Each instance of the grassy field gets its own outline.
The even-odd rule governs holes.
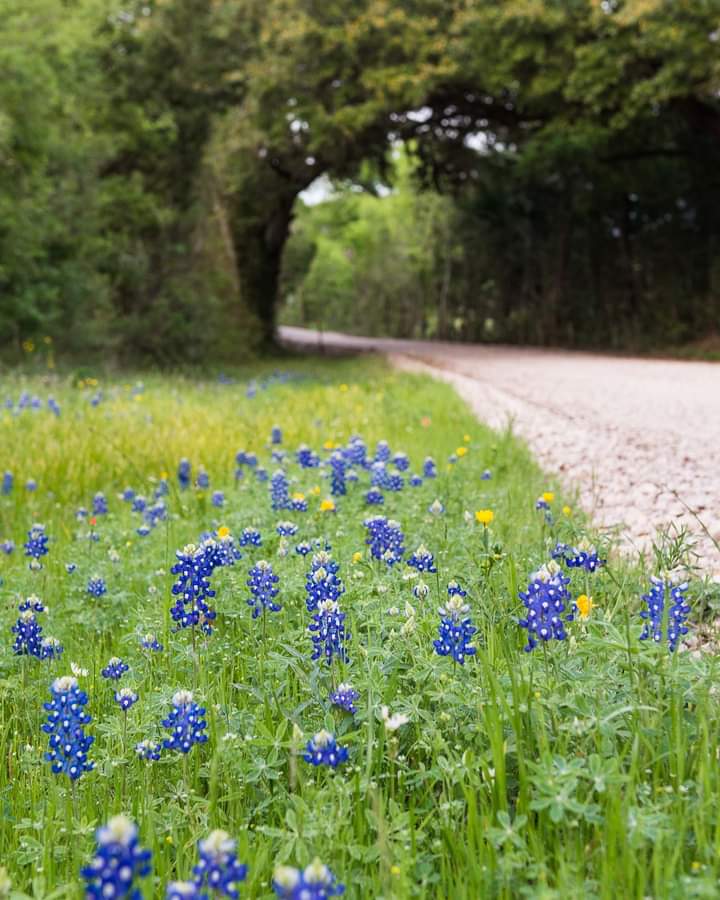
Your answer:
[[[0,650],[0,867],[0,897],[78,898],[84,895],[80,870],[94,855],[96,829],[121,812],[138,824],[140,844],[152,852],[152,874],[138,881],[144,898],[163,898],[168,881],[191,878],[200,839],[221,828],[237,841],[237,858],[249,866],[240,897],[269,897],[275,865],[306,866],[316,856],[330,867],[350,898],[609,897],[718,897],[719,888],[718,664],[715,657],[669,652],[667,642],[642,641],[641,597],[657,570],[613,559],[595,572],[564,567],[573,601],[584,595],[564,637],[524,652],[529,633],[517,623],[527,612],[519,597],[558,541],[576,546],[586,536],[583,523],[557,494],[540,510],[536,498],[552,489],[519,442],[481,427],[448,387],[367,361],[291,362],[282,376],[266,368],[219,381],[153,377],[107,382],[5,378],[0,396],[15,402],[0,413],[0,471],[13,473],[13,487],[0,496],[0,540],[15,542],[14,552],[0,552],[2,631]],[[172,616],[175,552],[209,534],[228,545],[228,531],[243,557],[213,570],[211,635],[200,626],[179,628]],[[51,683],[72,670],[88,700],[91,769],[74,781],[44,759]],[[315,551],[324,548],[339,566],[347,659],[314,660],[305,580]],[[379,439],[410,457],[402,491],[385,490],[383,506],[366,505],[371,472],[358,463],[345,495],[332,495],[332,452],[360,434],[373,460]],[[207,741],[147,762],[134,749],[140,741],[163,741],[175,693],[184,689],[205,709]],[[452,580],[463,587],[477,652],[460,663],[434,647]],[[19,604],[33,594],[48,608],[34,618],[65,650],[53,660],[12,652]],[[377,514],[400,522],[406,552],[395,564],[372,558],[363,521]],[[252,617],[247,572],[265,559],[279,578],[278,610]],[[258,479],[257,469],[286,471],[290,491],[303,493],[308,510],[271,509],[270,482]],[[337,768],[304,761],[306,743],[324,728],[349,755]],[[44,525],[48,551],[34,570],[22,547],[34,522]],[[329,694],[345,681],[358,692],[354,715],[330,703]],[[418,573],[408,560],[421,543],[432,552],[437,573]],[[121,496],[126,487],[167,509],[148,516]],[[704,586],[690,583],[690,628],[705,603]],[[322,465],[303,469],[295,459],[301,443],[315,451]],[[113,656],[130,666],[118,682],[101,675]],[[428,455],[437,462],[437,476],[409,485]],[[140,698],[124,713],[113,695],[126,686]],[[190,486],[183,490],[176,475],[182,457],[191,462]],[[260,531],[262,546],[238,545],[246,527]],[[258,455],[235,479],[237,451]],[[104,492],[108,512],[92,512],[95,493]],[[143,649],[140,640],[154,633],[162,651]],[[103,578],[105,594],[88,594],[88,581]],[[292,521],[298,533],[281,537],[275,526]],[[274,425],[282,428],[282,445],[269,445]],[[494,513],[487,526],[475,514],[483,509]],[[207,488],[194,483],[202,469],[210,479]],[[312,542],[308,556],[295,551],[300,542]],[[46,406],[50,394],[59,406],[59,416]]]

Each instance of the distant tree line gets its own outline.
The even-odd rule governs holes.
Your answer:
[[[237,358],[271,342],[281,299],[287,319],[374,333],[621,347],[693,340],[720,326],[720,0],[505,0],[111,0],[5,0],[0,15],[0,347],[9,355],[26,340],[52,335],[67,353],[92,351],[171,362]],[[344,188],[328,202],[307,210],[295,199],[323,173]]]

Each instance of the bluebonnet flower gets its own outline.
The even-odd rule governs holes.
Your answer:
[[[460,585],[456,580],[451,580],[447,586],[447,592],[449,597],[458,596],[463,598],[467,596],[467,593]]]
[[[53,637],[46,637],[42,639],[40,646],[40,658],[52,660],[60,657],[64,651],[64,647],[58,639]]]
[[[387,473],[383,486],[386,489],[395,492],[401,491],[404,486],[404,480],[401,475]]]
[[[91,396],[90,401],[89,401],[92,407],[97,407],[102,401],[104,396],[102,391],[98,390],[95,394]]]
[[[412,587],[412,592],[415,597],[416,598],[421,600],[426,598],[430,592],[430,588],[427,583],[422,580],[418,580],[416,584]]]
[[[31,408],[36,411],[41,409],[42,403],[40,399],[37,395],[33,395],[31,399]]]
[[[93,763],[87,760],[87,753],[95,738],[85,735],[84,728],[92,719],[83,709],[88,700],[87,696],[78,686],[77,680],[71,676],[64,676],[55,680],[51,687],[52,700],[43,706],[48,713],[47,721],[42,726],[42,730],[49,735],[49,748],[45,755],[45,759],[52,763],[52,770],[54,774],[65,773],[74,781],[93,768]]]
[[[343,895],[345,886],[337,881],[336,877],[329,868],[316,858],[312,863],[303,870],[287,866],[280,866],[275,869],[272,885],[276,895],[284,900],[325,900],[330,897]]]
[[[137,828],[124,814],[110,818],[109,823],[96,831],[96,855],[90,864],[81,870],[81,875],[86,882],[85,893],[86,900],[101,900],[127,898],[131,900],[141,900],[142,895],[136,883],[136,879],[145,878],[150,872],[151,852],[139,845]]]
[[[338,600],[345,591],[343,583],[337,574],[339,567],[326,551],[321,551],[313,556],[310,570],[306,576],[306,605],[309,612],[316,610],[319,603],[325,600]]]
[[[391,451],[388,442],[385,440],[379,440],[376,445],[374,460],[376,462],[386,462],[390,459]]]
[[[297,461],[302,468],[317,468],[320,464],[320,459],[316,453],[310,449],[307,445],[303,444],[297,449],[296,456]]]
[[[174,881],[168,883],[166,887],[165,900],[208,900],[208,895],[203,892],[194,882],[186,881]]]
[[[139,536],[144,537],[148,536],[151,532],[151,528],[144,524],[136,528],[136,532]]]
[[[165,496],[169,494],[169,485],[167,479],[163,477],[159,480],[154,492],[155,499]]]
[[[102,677],[112,680],[119,680],[125,672],[129,671],[129,665],[124,662],[120,657],[111,657],[106,667],[101,670]]]
[[[88,511],[85,507],[80,507],[76,510],[75,517],[77,521],[81,521],[88,517]]]
[[[370,464],[371,484],[374,487],[385,487],[388,475],[385,463],[381,461],[375,461]]]
[[[600,567],[606,564],[606,560],[599,558],[596,548],[591,543],[586,540],[581,540],[577,546],[572,546],[562,543],[558,543],[552,553],[553,559],[562,559],[565,564],[570,568],[582,568],[589,572],[594,572]]]
[[[373,557],[386,562],[389,567],[402,559],[405,551],[404,542],[404,536],[399,525],[396,521],[387,519],[383,516],[376,516],[363,521],[368,533],[366,543],[370,548]]]
[[[76,571],[77,567],[76,563],[71,562],[65,564],[65,567],[67,574],[72,574]]]
[[[128,687],[124,687],[115,692],[114,697],[115,701],[125,713],[126,712],[139,700],[138,694]]]
[[[539,639],[543,641],[556,640],[565,640],[566,634],[564,622],[573,620],[574,614],[571,596],[566,586],[571,580],[562,574],[560,567],[553,560],[539,569],[532,577],[526,592],[519,592],[519,596],[528,611],[526,617],[517,623],[528,631],[528,643],[524,649],[528,653],[536,647]],[[572,610],[566,613],[568,606]]]
[[[287,455],[284,451],[274,449],[271,453],[271,462],[275,465],[280,465],[284,464]]]
[[[384,502],[384,496],[381,490],[376,487],[371,487],[365,495],[365,500],[368,505],[382,505]]]
[[[31,478],[25,483],[25,488],[28,492],[32,492],[36,491],[37,487],[37,482]]]
[[[200,861],[193,869],[195,883],[198,888],[207,887],[213,894],[232,898],[236,900],[239,896],[237,885],[245,880],[247,872],[247,866],[238,862],[236,852],[236,843],[224,830],[213,830],[208,837],[198,842]]]
[[[445,506],[440,500],[436,498],[428,507],[428,512],[434,516],[438,516],[442,515],[445,511]]]
[[[409,468],[409,460],[406,454],[402,452],[396,452],[393,457],[392,461],[398,471],[407,471]]]
[[[218,508],[222,508],[224,505],[225,499],[224,495],[222,491],[214,491],[211,497],[211,501],[212,505]]]
[[[437,570],[434,563],[433,555],[422,543],[407,561],[407,565],[414,568],[419,572],[435,573]]]
[[[481,477],[481,480],[490,480],[492,477],[491,471],[489,469],[485,469],[482,473],[480,477]]]
[[[161,652],[163,649],[163,645],[158,640],[155,634],[151,633],[143,635],[140,641],[141,647],[146,650],[149,650],[153,652]]]
[[[357,711],[355,702],[360,696],[358,692],[354,690],[351,684],[343,682],[335,690],[330,693],[329,697],[330,701],[333,705],[337,706],[354,715]]]
[[[270,480],[270,492],[272,509],[275,510],[291,508],[292,505],[289,494],[289,487],[286,475],[282,470],[277,470],[272,476]]]
[[[142,495],[136,495],[132,501],[132,508],[131,506],[133,512],[142,512],[146,509],[147,505],[147,499]]]
[[[292,494],[291,499],[291,509],[298,511],[303,511],[303,512],[308,510],[308,504],[304,494],[297,492]]]
[[[408,484],[412,487],[417,487],[422,486],[423,480],[420,476],[416,474],[412,474],[408,480]]]
[[[249,545],[256,546],[261,546],[262,541],[260,532],[258,529],[251,527],[246,527],[243,531],[240,538],[240,546],[245,546]]]
[[[203,467],[199,467],[198,472],[195,483],[197,488],[202,489],[207,489],[210,483],[208,474]]]
[[[181,490],[185,490],[190,486],[191,480],[191,473],[192,469],[190,461],[186,458],[182,458],[178,466],[177,475],[179,485]]]
[[[282,521],[277,523],[276,530],[277,534],[281,536],[292,536],[296,534],[298,529],[297,525],[289,521]]]
[[[87,585],[87,593],[97,598],[103,596],[107,591],[106,583],[103,578],[95,576],[90,578]]]
[[[429,456],[425,458],[423,465],[423,476],[428,479],[437,477],[437,473],[436,464],[432,457]]]
[[[212,633],[212,623],[216,617],[216,611],[209,606],[207,601],[215,596],[216,592],[212,589],[210,579],[216,567],[234,563],[235,553],[225,553],[220,543],[209,537],[199,545],[189,544],[176,552],[177,563],[171,568],[171,574],[179,576],[171,588],[172,594],[178,598],[171,609],[171,616],[180,628],[194,627],[199,624],[205,634]]]
[[[303,759],[314,766],[327,765],[333,768],[346,761],[348,757],[347,748],[338,745],[334,736],[324,729],[314,735],[307,743]]]
[[[6,470],[3,475],[2,480],[0,483],[0,494],[4,495],[8,495],[12,491],[14,479],[12,473]]]
[[[188,753],[194,744],[199,744],[207,741],[208,737],[205,731],[207,724],[204,718],[205,710],[194,701],[192,692],[185,690],[180,690],[172,698],[173,708],[168,717],[162,723],[164,727],[172,730],[171,736],[163,741],[163,749],[179,750],[183,753]]]
[[[278,445],[282,443],[282,432],[279,426],[276,425],[272,427],[270,440],[272,445]]]
[[[275,586],[279,581],[278,576],[274,574],[271,564],[264,560],[259,560],[249,572],[247,584],[253,596],[246,601],[253,609],[252,617],[256,619],[265,608],[272,612],[279,612],[282,606],[273,601],[280,591]]]
[[[0,550],[7,555],[9,555],[13,553],[15,549],[15,543],[10,539],[4,539],[0,544]]]
[[[121,498],[124,502],[128,502],[128,503],[133,501],[136,495],[135,491],[130,487],[126,487],[122,493]]]
[[[158,499],[152,506],[147,507],[144,511],[143,515],[145,526],[151,529],[156,527],[157,523],[166,519],[167,517],[167,508],[164,501],[162,499]]]
[[[146,738],[145,740],[138,742],[135,747],[136,754],[142,759],[148,761],[158,761],[160,758],[162,746],[160,743]]]
[[[295,551],[298,555],[305,556],[312,552],[313,548],[312,544],[308,541],[303,541],[296,545]]]
[[[651,585],[648,593],[642,596],[648,608],[640,612],[640,617],[646,621],[640,639],[645,640],[650,638],[659,643],[666,637],[670,651],[675,651],[679,640],[689,630],[685,623],[690,612],[690,607],[685,596],[689,586],[687,582],[674,585],[671,576],[667,575],[663,577],[651,577]]]
[[[49,396],[47,402],[48,407],[53,413],[57,417],[59,417],[61,412],[60,407],[56,400],[51,396]]]
[[[30,568],[41,568],[40,559],[48,553],[48,537],[45,532],[44,526],[40,524],[33,524],[27,534],[27,540],[24,546],[25,550],[25,556],[31,557]]]
[[[458,458],[457,454],[453,453],[448,456],[448,462],[451,466],[457,462]]]
[[[16,635],[13,646],[13,650],[16,655],[27,655],[42,658],[41,644],[42,640],[42,628],[36,617],[38,613],[42,613],[47,610],[37,596],[33,595],[20,603],[18,608],[19,614],[16,624],[11,628],[11,632]]]
[[[441,620],[438,630],[439,638],[433,642],[437,655],[446,656],[451,655],[453,660],[464,666],[465,658],[476,654],[476,648],[470,643],[477,630],[473,625],[468,613],[470,607],[464,603],[459,595],[454,595],[439,609]]]
[[[315,660],[323,657],[329,666],[332,662],[333,656],[337,656],[342,662],[348,662],[345,646],[345,641],[350,638],[350,633],[346,632],[344,623],[345,614],[341,612],[338,603],[333,600],[324,600],[319,602],[308,629],[314,648],[311,659]]]
[[[365,444],[359,436],[352,436],[343,452],[347,460],[352,464],[364,468],[366,467],[367,463],[366,457],[367,449]]]
[[[342,453],[336,451],[330,456],[331,479],[331,494],[334,496],[341,496],[345,495],[347,491],[346,484],[346,465]]]
[[[108,506],[106,498],[103,492],[97,492],[93,498],[92,507],[94,515],[104,515],[108,513]]]

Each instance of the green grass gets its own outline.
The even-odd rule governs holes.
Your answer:
[[[569,624],[569,639],[526,655],[517,594],[557,540],[575,541],[584,534],[582,520],[561,513],[558,495],[552,527],[534,507],[539,492],[552,488],[519,442],[480,426],[449,388],[420,377],[390,373],[378,361],[289,362],[298,377],[246,398],[246,385],[151,377],[137,398],[123,381],[99,385],[105,399],[95,408],[88,401],[98,387],[7,377],[1,395],[52,392],[63,408],[59,420],[47,412],[0,413],[0,469],[15,473],[15,489],[0,501],[0,537],[16,541],[16,553],[0,557],[3,635],[0,651],[0,859],[13,883],[14,897],[80,898],[79,868],[92,856],[94,829],[118,811],[133,817],[153,855],[153,877],[145,881],[144,896],[162,898],[167,880],[189,877],[199,837],[223,827],[238,840],[239,857],[251,867],[240,896],[269,897],[272,869],[278,862],[305,866],[316,854],[345,882],[349,898],[713,897],[718,895],[719,812],[717,661],[640,642],[639,597],[651,572],[615,558],[598,575],[573,575],[572,594],[591,593],[596,605],[588,621]],[[438,461],[438,479],[387,497],[382,513],[401,522],[409,551],[422,542],[434,552],[438,570],[426,601],[414,600],[406,564],[391,568],[369,559],[365,546],[363,489],[354,485],[333,514],[318,509],[330,486],[315,470],[288,469],[311,503],[308,513],[272,513],[267,487],[251,476],[234,483],[234,452],[254,450],[269,470],[267,438],[274,423],[283,426],[285,448],[346,441],[353,432],[408,453],[415,472],[429,453]],[[263,532],[263,548],[244,548],[242,561],[215,574],[217,626],[209,640],[170,630],[173,551],[221,524],[236,534],[251,524]],[[73,789],[42,760],[47,738],[40,729],[52,679],[69,671],[71,661],[85,667],[95,767]],[[347,589],[341,601],[351,633],[349,666],[311,664],[304,587],[309,561],[292,552],[297,539],[327,538]],[[174,691],[191,688],[207,710],[209,741],[183,758],[171,752],[149,766],[134,755],[137,740],[160,737]],[[447,582],[453,577],[467,589],[479,652],[462,667],[432,652]],[[41,624],[66,647],[59,662],[15,657],[10,635],[18,600],[34,592],[50,607]],[[143,539],[135,533],[140,518],[116,497],[127,484],[150,496],[163,471],[170,474],[169,518]],[[253,622],[247,602],[246,570],[264,556],[280,576],[282,612]],[[324,725],[350,750],[350,761],[335,771],[310,767],[297,752],[305,740]],[[99,669],[117,654],[132,666],[122,683],[136,688],[141,698],[124,720]],[[225,491],[226,507],[220,512],[209,503],[209,492],[176,490],[176,465],[183,455],[209,471],[211,488]],[[41,572],[30,571],[21,550],[26,530],[35,521],[44,523],[52,542]],[[73,513],[100,489],[107,495],[111,513],[97,522],[98,543]],[[328,708],[328,690],[345,678],[361,693],[356,719]],[[275,522],[290,518],[300,526],[287,555],[280,555]],[[407,725],[387,735],[378,711],[383,704],[410,717]],[[151,659],[139,649],[138,634],[155,630],[166,649]],[[108,592],[99,602],[84,593],[88,577],[97,573],[107,580]],[[496,514],[487,536],[473,518],[480,507]],[[451,467],[445,460],[460,445],[469,451]],[[427,512],[436,496],[446,505],[443,516]],[[28,477],[38,480],[36,493],[23,490]]]

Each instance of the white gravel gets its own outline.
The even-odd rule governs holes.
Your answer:
[[[539,349],[362,338],[326,333],[322,339],[329,348],[383,351],[398,368],[428,373],[452,384],[482,421],[499,430],[511,423],[514,432],[525,440],[545,472],[556,473],[569,488],[576,490],[582,506],[600,527],[618,528],[625,543],[645,548],[658,528],[672,522],[686,525],[696,534],[705,572],[720,574],[720,554],[688,508],[701,519],[711,536],[720,543],[720,364],[632,358]],[[295,344],[318,345],[316,332],[282,328],[282,338]]]

